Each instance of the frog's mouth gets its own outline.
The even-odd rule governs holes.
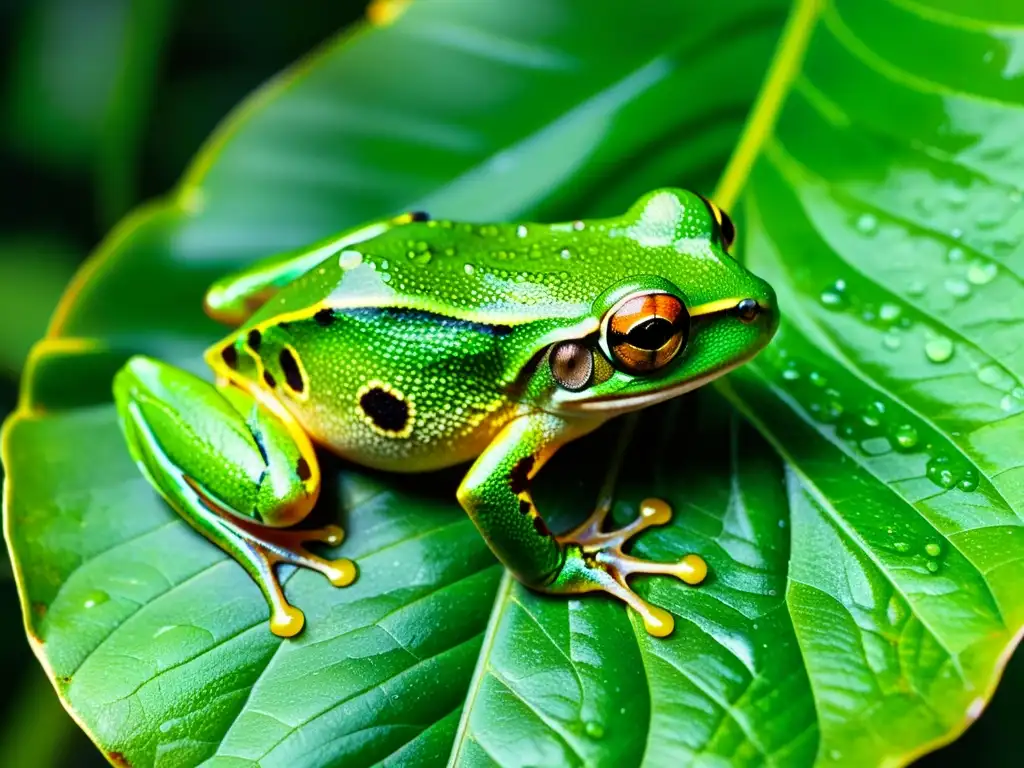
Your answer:
[[[741,366],[754,357],[756,352],[746,357],[741,358],[701,376],[680,383],[674,386],[648,393],[623,395],[619,396],[612,395],[600,398],[588,399],[567,403],[566,409],[591,413],[609,412],[620,413],[637,410],[664,402],[698,388]]]

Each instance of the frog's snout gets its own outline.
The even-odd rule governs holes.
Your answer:
[[[738,304],[736,308],[736,314],[743,323],[760,326],[766,341],[773,337],[779,325],[780,315],[778,308],[776,295],[771,286],[762,282],[756,295],[742,300]]]

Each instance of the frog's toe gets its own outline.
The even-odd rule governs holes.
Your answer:
[[[620,529],[607,532],[601,530],[608,510],[599,510],[580,527],[558,538],[559,542],[565,546],[567,554],[566,564],[554,583],[548,587],[549,591],[566,592],[604,591],[625,602],[641,616],[649,634],[659,637],[668,636],[674,629],[674,621],[670,613],[646,601],[628,586],[627,577],[636,574],[666,575],[675,577],[690,585],[700,584],[707,575],[707,563],[697,554],[688,554],[676,563],[653,562],[625,554],[621,549],[629,540],[647,528],[663,525],[670,521],[672,512],[668,504],[658,499],[648,499],[641,503],[640,513],[634,521]]]
[[[268,561],[274,565],[281,563],[288,564],[315,571],[324,575],[333,586],[340,587],[349,586],[357,577],[357,569],[353,561],[346,558],[327,559],[311,553],[305,548],[304,543],[312,541],[325,543],[332,546],[340,544],[343,539],[343,531],[339,526],[331,525],[319,529],[301,530],[263,529],[259,531],[259,536]]]
[[[273,633],[281,637],[293,637],[301,631],[305,622],[303,612],[287,601],[276,571],[278,565],[285,564],[316,571],[324,576],[334,586],[343,587],[352,583],[357,575],[357,567],[347,558],[327,559],[309,552],[303,544],[312,541],[334,545],[341,542],[344,534],[338,526],[329,526],[319,529],[274,529],[236,518],[228,518],[226,514],[220,516],[218,527],[234,543],[233,550],[263,592],[270,606],[270,628]]]

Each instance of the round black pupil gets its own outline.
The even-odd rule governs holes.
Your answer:
[[[675,334],[675,328],[667,319],[659,317],[653,317],[639,324],[630,330],[627,336],[628,343],[637,348],[652,351],[659,349]]]

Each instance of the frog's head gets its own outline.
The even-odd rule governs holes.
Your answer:
[[[779,318],[774,291],[766,282],[750,272],[727,252],[736,236],[732,220],[712,203],[694,193],[672,189],[653,192],[640,199],[623,218],[605,222],[610,245],[625,267],[592,303],[591,332],[580,338],[563,338],[550,345],[531,387],[548,408],[569,414],[608,416],[660,402],[700,386],[751,359],[772,340]]]

